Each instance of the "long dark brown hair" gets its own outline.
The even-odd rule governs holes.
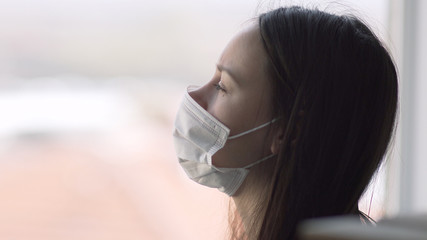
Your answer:
[[[398,100],[398,82],[395,66],[387,50],[371,30],[355,16],[340,16],[313,9],[307,9],[299,7],[288,7],[277,9],[263,14],[258,17],[260,33],[269,61],[266,65],[273,89],[274,115],[281,118],[277,129],[281,134],[281,142],[278,156],[273,165],[269,180],[269,187],[265,197],[256,204],[265,206],[262,214],[253,214],[259,218],[251,221],[258,222],[259,229],[245,238],[266,240],[281,239],[295,239],[296,226],[302,221],[311,218],[358,213],[358,201],[383,159],[394,133]]]

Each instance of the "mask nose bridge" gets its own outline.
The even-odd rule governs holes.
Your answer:
[[[192,99],[204,109],[207,110],[208,106],[208,93],[206,87],[207,86],[196,86],[192,85],[187,88],[188,93]]]

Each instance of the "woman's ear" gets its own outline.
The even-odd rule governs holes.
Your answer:
[[[272,142],[271,149],[272,154],[278,155],[277,154],[279,153],[280,147],[283,141],[283,135],[280,130],[275,135]]]
[[[291,137],[291,147],[295,147],[298,139],[300,135],[303,122],[305,114],[305,110],[299,110],[297,116],[297,121],[295,129],[292,134]],[[283,144],[284,140],[284,134],[281,128],[275,135],[272,142],[271,148],[271,152],[274,154],[278,154],[281,146]]]

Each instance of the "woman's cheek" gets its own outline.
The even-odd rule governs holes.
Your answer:
[[[234,114],[233,113],[233,105],[228,102],[225,98],[219,97],[216,100],[211,113],[214,117],[225,125],[229,128],[232,128],[236,119],[236,115]]]

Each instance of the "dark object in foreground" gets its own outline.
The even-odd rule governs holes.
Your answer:
[[[363,224],[358,217],[337,217],[309,220],[301,224],[298,229],[299,239],[304,240],[427,240],[427,215],[420,215],[416,216],[402,216],[394,218],[380,220],[376,225],[368,224]]]

